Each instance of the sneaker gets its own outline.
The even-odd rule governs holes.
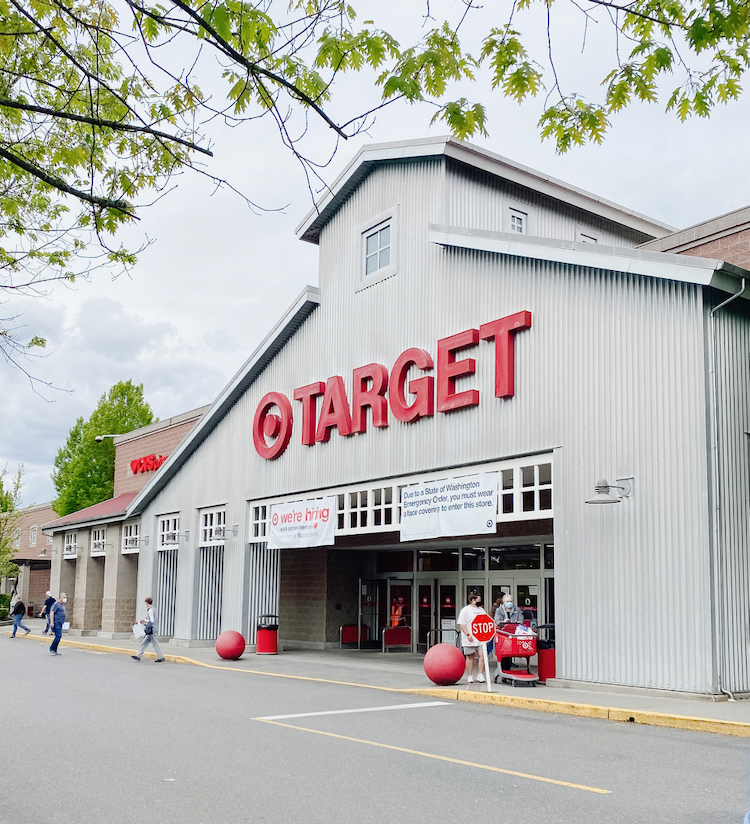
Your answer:
[[[138,656],[134,655],[132,655],[131,658],[136,661],[140,661],[141,660]]]
[[[165,662],[165,658],[159,658],[155,660],[155,663]]]
[[[55,656],[59,656],[62,654],[56,651],[50,651],[50,655]]]
[[[470,675],[467,679],[467,683],[470,684],[474,683],[474,678],[471,676]]]
[[[485,678],[484,674],[480,673],[477,677],[477,681],[481,683],[485,683]]]
[[[25,631],[25,635],[26,635],[30,634],[31,630],[29,629]]]

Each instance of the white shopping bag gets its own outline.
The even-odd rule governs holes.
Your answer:
[[[70,623],[68,622],[64,622],[62,626],[63,631],[68,631],[70,627]]]
[[[145,636],[145,630],[144,625],[139,623],[135,623],[132,628],[135,638],[141,638]]]

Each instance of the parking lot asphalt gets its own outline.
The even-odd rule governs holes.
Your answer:
[[[286,678],[343,684],[371,689],[410,693],[498,706],[692,730],[744,737],[750,737],[750,700],[703,700],[662,692],[641,692],[602,685],[569,687],[550,682],[532,687],[514,687],[508,684],[467,684],[465,678],[452,687],[437,687],[427,678],[423,666],[424,656],[420,654],[349,649],[322,650],[284,649],[276,656],[246,651],[238,660],[223,660],[212,646],[183,648],[161,641],[167,662],[225,670],[229,674],[247,673],[272,678]],[[140,643],[133,637],[109,640],[95,636],[74,637],[64,634],[60,647],[61,653],[68,646],[112,654],[133,655]],[[19,632],[13,643],[47,643],[51,636],[43,634],[44,620],[27,618],[24,622],[32,631],[29,635]],[[156,656],[148,651],[144,656],[144,663]],[[6,626],[3,634],[9,639],[12,630]],[[495,672],[495,662],[491,661],[491,672]]]

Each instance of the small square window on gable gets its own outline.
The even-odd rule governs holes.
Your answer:
[[[396,208],[378,216],[360,228],[361,238],[361,273],[358,289],[363,289],[396,274],[397,240]]]
[[[525,234],[527,229],[527,222],[528,218],[527,214],[518,211],[514,209],[510,209],[510,228],[512,232],[516,232],[521,234]]]
[[[533,234],[531,223],[532,219],[531,211],[527,206],[516,203],[506,204],[504,212],[504,222],[503,231],[513,234],[528,235]]]

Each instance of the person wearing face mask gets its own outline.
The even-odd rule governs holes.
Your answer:
[[[67,601],[66,593],[61,592],[57,600],[50,610],[52,630],[54,634],[54,638],[49,649],[50,654],[54,656],[62,655],[57,650],[62,635],[63,627],[66,617],[66,612],[65,605]]]
[[[512,594],[506,593],[503,597],[502,602],[495,612],[494,617],[495,624],[501,627],[507,624],[524,624],[524,618],[523,614],[519,607],[514,603]],[[511,667],[512,659],[508,657],[500,660],[499,668],[506,670]]]

